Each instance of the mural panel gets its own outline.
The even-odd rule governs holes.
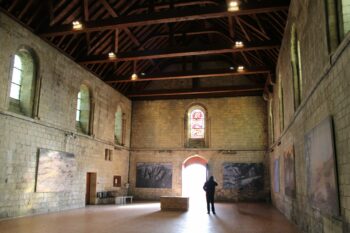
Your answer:
[[[264,168],[262,163],[227,163],[229,162],[223,164],[223,189],[243,189],[247,188],[257,190],[255,191],[263,190],[264,184]]]
[[[39,151],[39,157],[37,171],[36,188],[36,192],[64,192],[71,191],[73,186],[74,180],[74,175],[77,170],[77,164],[75,159],[74,154],[46,149],[40,148]]]
[[[172,164],[170,163],[137,163],[136,180],[136,187],[139,188],[172,188]]]
[[[294,148],[292,145],[289,150],[287,150],[284,154],[284,175],[285,191],[285,195],[286,195],[293,198],[296,194],[295,174],[295,170],[294,153]]]
[[[333,215],[339,215],[338,187],[337,187],[335,154],[334,150],[332,120],[330,116],[305,135],[305,148],[307,171],[307,179],[308,197],[309,201],[313,207],[321,210],[321,212]]]

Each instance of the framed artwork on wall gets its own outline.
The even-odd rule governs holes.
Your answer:
[[[113,179],[113,187],[121,187],[121,176],[114,176]]]
[[[338,190],[336,166],[336,158],[334,146],[334,142],[332,121],[332,117],[328,117],[305,135],[305,151],[306,159],[307,181],[307,186],[308,200],[314,208],[318,209],[323,213],[329,214],[335,216],[339,216],[339,203]]]
[[[280,176],[279,172],[280,168],[279,162],[279,158],[278,158],[274,160],[274,164],[273,171],[274,177],[273,181],[274,179],[274,192],[278,193],[279,192]]]
[[[223,189],[243,189],[248,188],[252,190],[257,190],[255,191],[263,190],[264,186],[264,168],[262,163],[239,163],[225,162],[223,165]]]
[[[136,187],[139,188],[172,188],[172,164],[170,163],[137,163],[136,166]]]
[[[296,194],[295,172],[295,168],[294,151],[294,146],[290,146],[288,150],[284,152],[284,173],[285,195],[289,197],[294,198]]]

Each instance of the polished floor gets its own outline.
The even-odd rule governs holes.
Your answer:
[[[294,225],[289,222],[286,218],[270,205],[253,203],[216,203],[216,215],[206,213],[205,206],[191,205],[188,212],[160,211],[160,203],[134,203],[121,206],[114,205],[90,206],[85,208],[67,211],[0,221],[0,232],[3,233],[137,233],[141,232],[150,233],[297,233],[298,231]]]

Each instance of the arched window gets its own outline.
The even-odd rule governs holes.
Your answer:
[[[20,49],[14,56],[13,64],[12,69],[12,74],[10,86],[10,91],[9,95],[10,97],[9,106],[9,110],[17,113],[32,117],[33,116],[34,102],[35,91],[36,73],[36,67],[35,62],[33,56],[29,50],[25,49]]]
[[[300,46],[300,42],[298,39],[297,32],[294,24],[292,25],[291,36],[291,60],[293,75],[294,98],[294,105],[295,109],[300,105],[302,98],[302,78],[301,61]]]
[[[77,96],[76,120],[76,126],[77,130],[83,133],[87,134],[91,133],[89,132],[90,124],[90,104],[91,106],[90,99],[90,93],[89,88],[85,85],[81,85],[80,90]]]
[[[190,107],[187,111],[186,120],[187,141],[186,146],[189,147],[197,148],[206,147],[206,141],[207,115],[206,111],[203,106],[197,105],[195,105]]]
[[[124,144],[123,139],[123,114],[122,110],[120,106],[118,106],[115,115],[115,128],[114,133],[115,143],[119,145],[123,145]]]

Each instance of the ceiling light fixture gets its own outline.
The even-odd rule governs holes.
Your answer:
[[[238,1],[232,0],[230,0],[228,3],[228,11],[231,12],[238,11],[239,9],[239,5]]]
[[[237,71],[240,72],[244,71],[245,67],[244,69],[244,66],[238,66]]]
[[[243,48],[244,47],[244,43],[241,41],[236,41],[235,44],[235,48]]]
[[[232,66],[229,67],[230,70],[234,70],[234,67]]]
[[[117,57],[117,55],[113,52],[112,52],[108,53],[109,60],[110,59],[116,59]]]
[[[136,70],[136,64],[137,66],[136,61],[134,61],[133,66],[133,74],[131,76],[131,80],[134,81],[138,79],[138,76]]]
[[[138,75],[135,73],[134,72],[131,76],[131,80],[132,80],[134,81],[138,79]]]
[[[83,28],[83,24],[82,26],[81,22],[77,21],[73,21],[72,25],[73,23],[73,30],[82,30]]]

